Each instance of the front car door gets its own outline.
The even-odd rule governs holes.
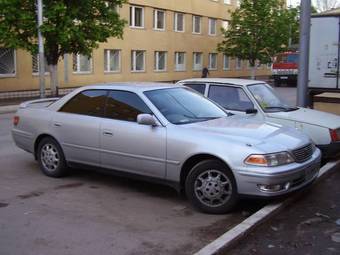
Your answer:
[[[137,114],[146,113],[152,114],[151,110],[139,96],[132,92],[120,90],[113,90],[109,92],[106,106],[105,117],[101,122],[101,161],[103,167],[128,172],[160,178],[165,178],[166,170],[166,128],[160,125],[153,127],[154,126],[141,125],[137,123]]]
[[[67,161],[91,165],[100,165],[100,141],[99,137],[101,117],[103,117],[108,90],[92,90],[94,89],[82,91],[72,98],[65,104],[54,114],[51,129],[54,136],[61,145],[62,147]]]

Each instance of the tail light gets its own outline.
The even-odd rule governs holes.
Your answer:
[[[13,121],[13,125],[16,126],[18,125],[20,120],[19,116],[14,116]]]
[[[330,131],[330,134],[332,142],[340,141],[340,128],[338,129],[332,129],[328,130]]]

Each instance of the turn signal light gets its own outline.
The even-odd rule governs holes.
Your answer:
[[[16,126],[19,124],[19,120],[20,120],[19,116],[14,116],[13,121],[13,125]]]
[[[246,160],[247,165],[248,164],[255,165],[267,165],[268,163],[266,158],[262,155],[253,155],[249,156]]]

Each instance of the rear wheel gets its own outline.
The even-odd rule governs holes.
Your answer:
[[[46,137],[41,140],[38,146],[37,155],[38,160],[40,168],[45,175],[52,177],[61,177],[67,174],[67,170],[66,164],[63,152],[60,146],[54,139],[50,137]]]
[[[206,213],[217,214],[221,214],[226,213],[232,210],[238,201],[238,196],[236,183],[232,172],[221,162],[217,160],[205,160],[194,166],[190,172],[186,180],[185,187],[187,197],[195,207]]]

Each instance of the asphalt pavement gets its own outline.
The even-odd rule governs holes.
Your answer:
[[[225,253],[225,255],[287,255],[333,255],[340,254],[340,190],[339,186],[340,180],[340,168],[339,165],[335,172],[330,176],[304,192],[300,199],[296,201],[270,220],[258,228],[239,243],[231,250]]]
[[[0,114],[0,255],[38,255],[43,254],[56,255],[79,254],[84,255],[105,254],[192,254],[243,220],[262,206],[257,200],[243,201],[233,213],[224,215],[209,215],[200,213],[191,207],[186,199],[180,196],[170,188],[150,183],[132,180],[79,169],[72,171],[71,175],[65,178],[57,179],[44,176],[40,171],[38,165],[31,154],[17,148],[14,144],[10,135],[11,123],[13,114]]]

